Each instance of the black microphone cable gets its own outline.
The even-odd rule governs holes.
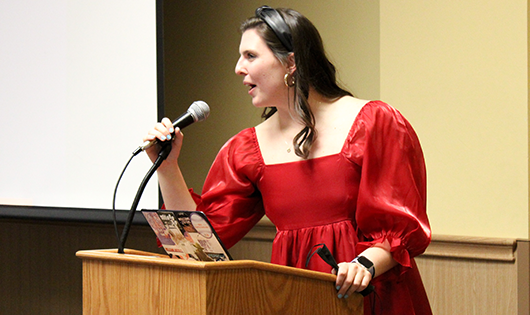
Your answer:
[[[118,229],[116,213],[116,205],[115,207],[116,201],[117,192],[119,185],[119,184],[127,168],[131,162],[132,160],[137,154],[132,154],[122,171],[119,177],[114,190],[113,196],[112,207],[113,221],[116,237],[118,243],[119,245],[120,239],[119,233]]]

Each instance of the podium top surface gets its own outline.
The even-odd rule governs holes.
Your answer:
[[[124,254],[119,254],[117,249],[103,249],[101,250],[85,250],[76,252],[76,256],[84,260],[102,260],[129,263],[154,265],[180,268],[202,270],[206,271],[210,270],[253,269],[285,274],[325,281],[334,282],[337,276],[331,274],[280,265],[251,260],[238,260],[219,262],[189,261],[189,260],[172,259],[165,255],[136,250],[126,249]]]

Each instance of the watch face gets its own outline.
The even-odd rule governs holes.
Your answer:
[[[359,256],[357,260],[361,264],[365,267],[369,269],[370,268],[374,265],[373,264],[370,260],[363,256]]]

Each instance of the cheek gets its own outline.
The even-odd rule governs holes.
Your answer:
[[[283,79],[283,74],[277,71],[266,71],[262,73],[261,78],[262,83],[266,83],[267,86],[275,88],[280,88],[285,85],[284,84]]]

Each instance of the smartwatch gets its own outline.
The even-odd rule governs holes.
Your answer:
[[[368,270],[372,276],[372,278],[374,277],[375,273],[375,268],[373,262],[371,261],[367,258],[363,256],[358,256],[350,263],[355,263],[359,264]]]

